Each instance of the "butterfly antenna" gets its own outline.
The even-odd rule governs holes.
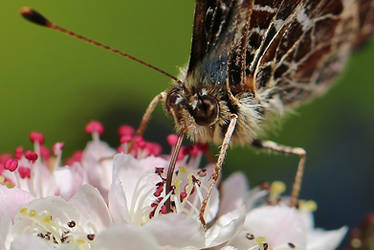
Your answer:
[[[146,66],[147,67],[157,71],[162,74],[174,80],[179,84],[184,83],[174,76],[161,69],[150,64],[133,56],[113,48],[109,46],[96,41],[85,37],[55,24],[50,21],[36,11],[28,7],[23,7],[20,11],[21,15],[26,19],[31,22],[45,27],[53,29],[86,42],[93,45],[97,46],[127,58],[131,60]]]

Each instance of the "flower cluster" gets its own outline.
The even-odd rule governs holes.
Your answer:
[[[63,165],[61,159],[63,143],[56,143],[52,149],[54,157],[44,145],[44,135],[34,132],[29,135],[34,147],[34,151],[25,151],[22,147],[17,148],[14,155],[6,154],[0,156],[0,249],[86,249],[114,250],[125,249],[260,249],[335,249],[346,233],[346,227],[332,231],[326,231],[314,228],[312,214],[316,206],[312,201],[301,201],[298,208],[289,207],[287,197],[280,197],[285,188],[281,182],[275,182],[270,185],[261,185],[249,190],[244,174],[238,173],[232,175],[215,187],[209,200],[205,214],[206,225],[202,225],[199,218],[201,205],[206,195],[214,168],[214,163],[201,169],[200,163],[202,156],[208,152],[208,146],[200,143],[183,147],[179,154],[175,170],[172,177],[172,190],[167,194],[165,188],[167,178],[166,173],[169,162],[170,154],[163,153],[160,145],[146,141],[141,137],[134,136],[134,128],[125,125],[119,129],[120,145],[116,150],[101,141],[100,136],[105,129],[99,122],[93,121],[86,126],[86,132],[92,135],[92,139],[83,151],[76,152]],[[170,135],[167,140],[172,149],[176,144],[178,138],[174,135]]]

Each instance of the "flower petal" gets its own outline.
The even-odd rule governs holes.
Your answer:
[[[264,206],[253,210],[248,214],[245,223],[245,227],[248,233],[252,234],[256,237],[265,237],[267,242],[269,243],[271,247],[275,248],[289,242],[299,246],[306,246],[306,230],[302,220],[299,215],[297,209],[286,206]]]
[[[215,246],[221,244],[230,240],[234,234],[238,231],[240,227],[244,222],[244,212],[238,209],[229,213],[227,213],[223,216],[219,217],[218,219],[213,225],[206,233],[206,238],[207,238],[206,242],[207,246]]]
[[[205,245],[204,233],[200,227],[200,223],[182,214],[178,214],[170,213],[172,214],[161,215],[158,217],[153,219],[148,223],[144,227],[144,229],[151,233],[157,239],[158,243],[162,246],[168,246],[178,248],[188,247],[203,248]]]
[[[82,185],[79,189],[69,202],[72,206],[80,212],[80,216],[81,222],[86,223],[93,223],[99,231],[103,230],[108,227],[111,223],[111,219],[110,217],[108,208],[103,198],[97,189],[89,185]]]
[[[328,250],[332,250],[337,248],[343,239],[348,230],[347,226],[336,230],[327,231],[319,229],[315,230],[311,232],[307,235],[307,249],[310,250],[317,250],[321,249]]]
[[[13,241],[10,247],[10,250],[23,250],[27,249],[28,250],[53,250],[54,248],[48,246],[48,244],[42,240],[36,237],[29,235],[25,236],[23,236],[19,237]]]
[[[247,181],[245,177],[242,173],[235,173],[231,175],[223,182],[222,193],[221,207],[220,214],[223,214],[222,215],[231,211],[239,207],[244,204],[244,200],[246,195],[248,192],[248,185]]]
[[[149,233],[144,230],[140,227],[127,224],[118,224],[113,226],[107,230],[97,236],[95,243],[94,250],[124,250],[122,249],[131,250],[149,249],[156,250],[161,250],[160,246],[157,243],[156,239]]]
[[[17,188],[12,188],[10,189],[2,185],[0,185],[0,218],[1,218],[6,214],[12,217],[13,218],[22,207],[27,203],[33,199],[32,195],[29,193],[24,191]]]

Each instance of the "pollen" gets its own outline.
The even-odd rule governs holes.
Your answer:
[[[306,201],[304,200],[300,200],[299,203],[299,208],[301,211],[310,212],[315,212],[318,208],[318,206],[316,202],[312,200],[308,200]]]
[[[27,215],[27,210],[28,212],[27,208],[23,208],[18,212],[23,215]]]
[[[30,210],[28,215],[31,217],[35,217],[36,215],[36,211],[34,210]]]

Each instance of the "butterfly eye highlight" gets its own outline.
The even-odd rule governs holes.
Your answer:
[[[194,117],[195,121],[198,125],[205,126],[207,126],[213,124],[217,119],[219,111],[219,107],[216,98],[210,95],[199,96],[196,107],[192,112],[191,115]]]

